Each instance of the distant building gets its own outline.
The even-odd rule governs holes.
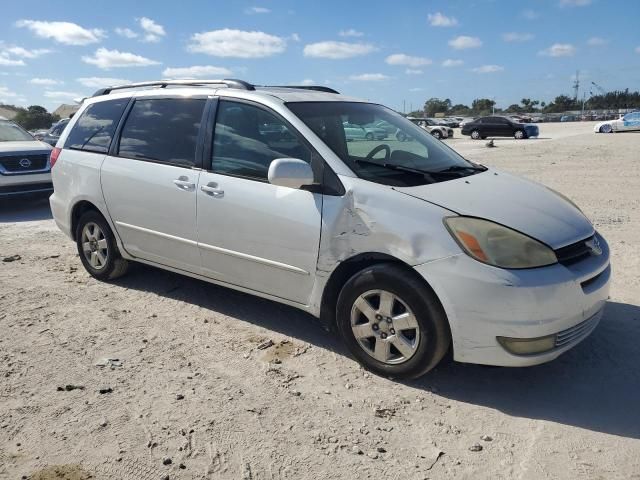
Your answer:
[[[0,105],[0,117],[4,117],[6,119],[10,120],[14,118],[16,116],[17,112],[16,110]]]
[[[78,105],[62,104],[56,109],[52,112],[54,115],[58,115],[61,119],[66,118],[67,118],[78,110],[80,106]]]

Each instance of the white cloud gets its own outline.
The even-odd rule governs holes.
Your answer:
[[[351,80],[358,81],[380,81],[389,79],[389,77],[383,74],[379,73],[365,73],[363,74],[356,75],[352,75],[348,78]]]
[[[170,67],[165,69],[162,73],[164,78],[183,79],[206,78],[217,78],[231,75],[232,71],[227,68],[214,66],[192,66],[188,67]]]
[[[308,79],[303,79],[300,83],[301,85],[306,86],[311,85],[315,85],[316,83],[313,79],[309,79],[307,78]]]
[[[27,28],[38,37],[43,38],[51,39],[59,43],[70,45],[85,45],[99,42],[101,39],[106,37],[104,30],[98,29],[86,29],[74,23],[69,22],[24,20],[18,20],[15,25],[21,28]]]
[[[64,83],[64,82],[52,79],[46,78],[32,78],[30,81],[31,84],[47,86],[51,86],[58,85]]]
[[[499,72],[504,70],[504,67],[503,67],[499,65],[482,65],[484,66],[477,67],[472,69],[473,72],[478,73],[492,73]]]
[[[245,14],[264,14],[269,13],[272,11],[270,9],[263,7],[254,6],[247,8],[244,10]]]
[[[130,80],[117,78],[103,77],[82,77],[77,79],[78,82],[84,86],[91,88],[101,88],[109,86],[127,84],[131,83]]]
[[[2,51],[5,53],[17,57],[30,59],[37,58],[52,51],[48,49],[38,49],[28,50],[22,47],[16,46],[10,46],[12,47],[7,47]]]
[[[376,49],[373,45],[361,43],[353,43],[330,41],[324,41],[306,45],[304,48],[304,55],[308,57],[336,59],[345,59],[368,54],[376,50]]]
[[[534,20],[539,19],[540,15],[539,13],[535,11],[530,9],[525,9],[521,14],[522,17],[528,20]]]
[[[0,52],[0,66],[26,66],[25,62],[21,59],[14,59],[10,58],[5,54],[2,52]]]
[[[449,46],[455,49],[462,49],[477,48],[481,46],[483,42],[479,38],[475,37],[465,36],[459,36],[452,39],[448,42]]]
[[[530,33],[509,32],[503,34],[502,37],[505,42],[525,42],[533,39],[534,35]]]
[[[301,38],[300,38],[299,34],[295,33],[293,33],[290,35],[290,39],[296,42],[300,42]]]
[[[457,19],[453,17],[448,17],[439,12],[434,13],[436,14],[428,14],[428,20],[431,26],[442,27],[450,27],[458,25]]]
[[[411,92],[418,92],[423,90],[424,89],[419,87],[415,87],[408,90]]]
[[[147,17],[143,17],[138,20],[140,25],[144,32],[143,41],[151,43],[156,43],[160,41],[166,34],[165,30],[163,26],[158,24],[153,20]]]
[[[429,65],[433,62],[429,59],[424,57],[411,56],[404,54],[395,54],[388,56],[385,60],[385,62],[390,65],[402,65],[412,67],[417,67]]]
[[[554,57],[559,57],[574,56],[576,49],[573,45],[569,44],[564,44],[556,43],[550,47],[539,52],[539,55]]]
[[[408,75],[419,75],[424,73],[423,70],[419,69],[415,69],[409,68],[405,70],[405,73]]]
[[[81,98],[84,96],[76,92],[58,91],[45,91],[43,95],[47,98],[56,99],[72,99]]]
[[[137,33],[132,30],[128,28],[123,28],[117,27],[119,28],[115,28],[114,32],[120,36],[131,39],[136,38],[138,37],[138,33]]]
[[[256,58],[266,57],[281,53],[286,49],[286,42],[283,38],[265,33],[260,31],[246,31],[231,29],[218,30],[199,33],[192,35],[191,42],[187,47],[188,51],[196,53],[204,53],[209,55],[223,57]]]
[[[442,62],[442,66],[445,67],[455,67],[460,66],[464,64],[463,60],[455,59],[447,59]]]
[[[344,37],[360,37],[364,36],[364,33],[356,30],[354,29],[350,29],[346,30],[343,30],[339,32],[339,36]]]
[[[608,44],[609,42],[608,40],[600,37],[592,37],[588,39],[587,44],[590,46],[602,46]]]
[[[105,48],[99,48],[94,54],[93,56],[83,56],[82,59],[85,63],[93,64],[102,69],[118,68],[125,67],[138,67],[156,65],[161,63],[142,56],[127,52],[121,52],[117,50],[109,50]]]
[[[0,85],[0,102],[8,103],[19,96],[17,93],[10,90],[5,86]]]
[[[590,5],[592,2],[592,0],[560,0],[560,6],[563,7],[581,7]]]

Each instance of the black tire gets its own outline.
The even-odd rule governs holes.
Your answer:
[[[475,140],[482,138],[480,132],[476,129],[477,130],[472,130],[470,134],[471,138]]]
[[[440,131],[438,130],[433,130],[431,133],[432,136],[440,140],[442,137],[442,135]]]
[[[374,140],[374,136],[373,133],[370,132],[365,135],[365,139],[369,141]]]
[[[447,352],[451,341],[450,331],[445,312],[435,294],[421,279],[417,274],[402,266],[391,263],[382,263],[367,268],[359,272],[349,279],[343,287],[338,299],[336,313],[337,330],[349,350],[361,365],[377,374],[392,378],[407,379],[419,377],[435,367]],[[357,341],[351,328],[351,313],[354,303],[362,293],[378,289],[385,290],[400,298],[413,311],[420,328],[418,343],[414,354],[403,363],[391,364],[379,361],[371,356]]]
[[[92,210],[83,214],[78,221],[75,234],[78,252],[82,263],[89,274],[95,278],[103,281],[112,280],[124,275],[127,271],[130,263],[120,255],[114,235],[108,223],[99,212]],[[83,243],[83,231],[85,226],[94,224],[98,226],[101,231],[106,242],[106,259],[101,267],[94,267],[90,262],[84,252]]]
[[[397,140],[402,142],[406,141],[407,137],[405,133],[403,132],[398,132],[396,135]]]

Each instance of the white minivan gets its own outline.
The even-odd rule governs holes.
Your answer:
[[[563,196],[539,184],[468,161],[421,128],[384,106],[346,97],[326,87],[260,87],[238,80],[162,81],[103,88],[85,102],[65,130],[51,156],[54,191],[50,201],[57,225],[77,243],[80,259],[91,276],[109,281],[125,273],[129,262],[141,262],[295,306],[329,322],[358,361],[374,372],[398,378],[417,377],[434,367],[450,348],[456,361],[505,366],[534,365],[554,359],[588,336],[600,321],[610,287],[609,247],[580,209]],[[409,140],[402,142],[394,138],[348,143],[344,124],[368,125],[383,121],[393,126]]]

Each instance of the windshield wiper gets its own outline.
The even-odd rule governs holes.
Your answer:
[[[430,178],[434,175],[446,175],[452,173],[460,173],[468,171],[486,171],[488,167],[480,166],[474,166],[470,165],[468,166],[456,165],[440,170],[435,171],[425,170],[394,164],[374,162],[362,159],[356,159],[356,163],[363,163],[371,165],[383,167],[389,169],[402,171],[424,175]]]

